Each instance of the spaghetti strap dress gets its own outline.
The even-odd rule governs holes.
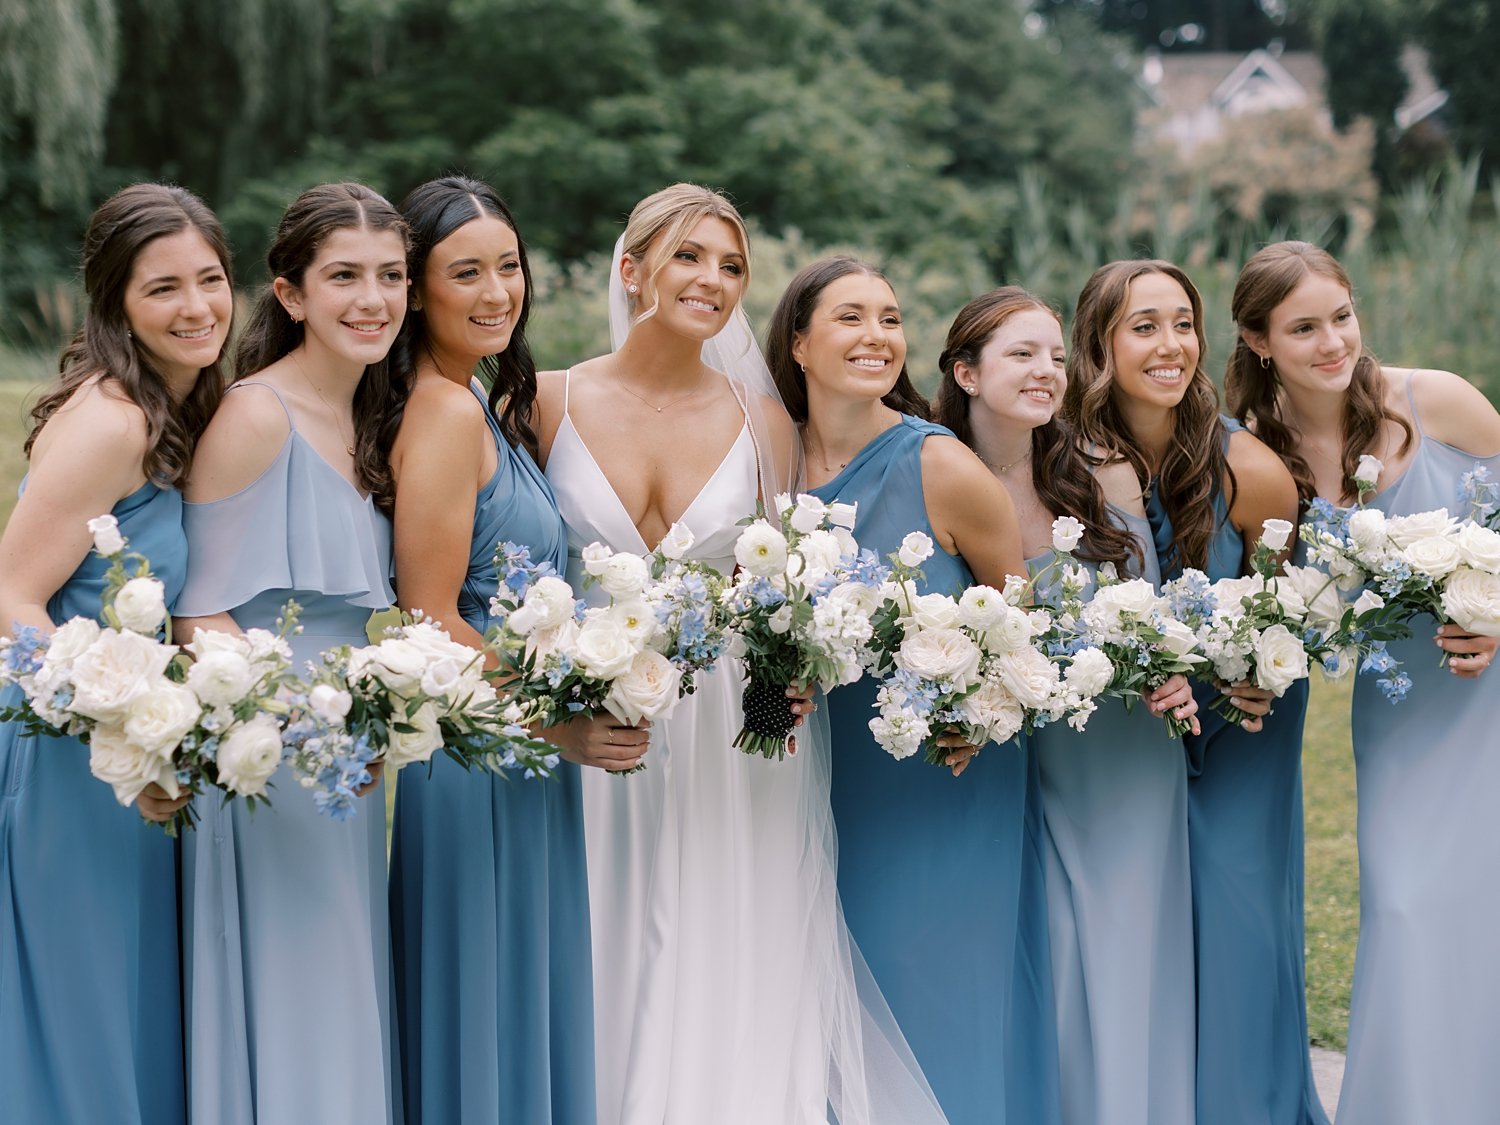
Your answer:
[[[1278,700],[1256,734],[1230,724],[1207,706],[1219,693],[1211,683],[1195,683],[1202,734],[1184,737],[1188,760],[1188,824],[1194,914],[1197,1011],[1197,1111],[1199,1125],[1328,1125],[1313,1081],[1308,1042],[1304,978],[1302,743],[1309,683],[1300,679]],[[1214,491],[1215,531],[1204,570],[1211,581],[1242,574],[1243,538],[1231,522],[1223,490]],[[1173,530],[1154,481],[1146,503],[1164,578],[1178,577],[1183,567],[1173,560]],[[1230,433],[1244,428],[1234,419],[1222,418],[1226,451]]]
[[[1129,711],[1120,699],[1102,700],[1083,732],[1055,722],[1033,732],[1030,743],[1039,765],[1045,825],[1046,882],[1054,989],[1056,996],[1064,1123],[1068,1125],[1191,1125],[1194,1120],[1194,1007],[1192,907],[1189,874],[1186,765],[1181,740],[1168,735],[1163,721],[1138,700]],[[1113,518],[1136,538],[1145,560],[1139,575],[1159,586],[1160,574],[1147,519],[1112,509]],[[1050,560],[1050,555],[1027,560],[1034,573]]]
[[[175,844],[156,826],[145,823],[135,807],[120,807],[110,787],[90,774],[88,748],[75,738],[24,735],[19,723],[0,724],[0,1106],[0,1115],[10,1122],[169,1125],[185,1120]],[[147,556],[171,606],[181,589],[187,562],[180,492],[147,482],[112,508],[131,549]],[[91,553],[48,602],[48,615],[56,625],[76,616],[98,617],[108,562]],[[20,689],[12,686],[0,698],[7,706],[20,703]]]
[[[441,753],[430,766],[404,769],[397,789],[390,893],[404,1104],[408,1125],[592,1125],[595,1119],[592,977],[580,770],[564,761],[550,781],[469,771]],[[531,547],[531,559],[566,569],[568,539],[550,487],[528,452],[507,442],[477,385],[472,385],[497,450],[497,467],[476,498],[470,559],[457,604],[464,620],[482,635],[490,625],[489,603],[499,584],[493,558],[497,544],[507,540]]]
[[[1494,1059],[1500,1024],[1500,972],[1493,947],[1500,928],[1500,896],[1493,891],[1500,860],[1500,737],[1492,670],[1475,679],[1460,679],[1438,663],[1434,620],[1414,619],[1412,637],[1388,645],[1413,682],[1405,701],[1392,706],[1382,695],[1373,676],[1356,677],[1351,725],[1358,791],[1360,928],[1352,990],[1348,1052],[1338,1111],[1338,1125],[1408,1125],[1417,1121],[1468,1125],[1495,1121],[1500,1110],[1500,1070]],[[1369,504],[1394,517],[1442,508],[1461,515],[1460,477],[1479,462],[1500,476],[1500,457],[1475,458],[1424,433],[1414,401],[1410,409],[1419,443],[1409,468]]]
[[[877,745],[869,729],[878,683],[868,678],[830,691],[827,702],[833,745],[832,805],[839,838],[838,885],[849,930],[949,1121],[955,1125],[1043,1125],[1061,1120],[1056,1031],[1043,868],[1044,834],[1037,759],[1023,740],[985,748],[960,777],[917,760],[897,761]],[[811,491],[824,500],[858,503],[855,538],[883,557],[897,550],[907,532],[932,533],[922,488],[921,447],[929,435],[953,435],[943,427],[904,414],[899,422],[873,438],[835,478]],[[926,591],[957,594],[974,582],[965,561],[938,549],[924,565]]]
[[[342,823],[317,811],[310,791],[299,786],[284,763],[272,778],[271,807],[251,811],[238,801],[225,806],[211,793],[198,799],[199,827],[185,838],[182,852],[184,971],[190,1118],[202,1125],[390,1125],[399,1117],[390,1021],[391,977],[386,886],[384,781],[362,799],[356,815]],[[365,644],[370,612],[390,605],[391,532],[388,519],[304,439],[288,409],[289,434],[273,463],[245,489],[216,501],[183,505],[191,565],[176,613],[187,618],[228,611],[239,626],[272,628],[284,602],[294,598],[302,608],[302,632],[290,641],[299,665],[340,644]],[[270,385],[242,381],[228,393],[243,393]]]

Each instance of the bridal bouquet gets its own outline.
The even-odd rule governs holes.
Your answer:
[[[102,598],[103,627],[93,618],[74,617],[47,638],[31,627],[18,628],[15,640],[1,642],[0,681],[19,684],[26,700],[0,717],[22,721],[29,732],[76,736],[90,746],[90,772],[112,787],[121,805],[131,804],[153,782],[173,797],[215,788],[253,803],[265,799],[267,784],[281,757],[281,726],[287,708],[280,697],[293,679],[288,638],[295,630],[299,607],[289,602],[274,632],[255,628],[241,635],[202,630],[183,648],[157,639],[167,620],[163,588],[144,557],[130,551],[113,515],[90,520],[97,553],[110,560]],[[191,803],[161,825],[171,836],[194,824]]]
[[[857,509],[850,503],[827,504],[812,495],[776,496],[777,519],[756,518],[747,525],[735,545],[736,576],[723,595],[732,628],[741,641],[747,681],[743,696],[744,724],[733,744],[746,752],[781,759],[796,721],[784,691],[790,685],[828,689],[857,680],[862,673],[886,571],[872,551],[861,552],[852,534]]]
[[[532,737],[526,727],[539,716],[518,702],[501,700],[483,674],[484,654],[454,641],[432,621],[416,620],[390,629],[380,643],[356,647],[345,645],[327,651],[291,700],[291,719],[283,735],[294,773],[300,785],[313,791],[316,808],[340,821],[355,814],[357,790],[371,781],[370,764],[381,760],[391,772],[415,762],[427,762],[439,748],[468,769],[477,766],[494,772],[519,770],[528,778],[548,776],[557,764],[556,748]]]

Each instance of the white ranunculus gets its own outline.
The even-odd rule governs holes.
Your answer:
[[[1308,674],[1308,659],[1302,641],[1284,626],[1278,624],[1269,627],[1262,633],[1255,646],[1256,666],[1255,680],[1258,686],[1280,697],[1298,679],[1306,678]]]
[[[930,537],[920,532],[911,532],[904,537],[898,552],[898,558],[901,564],[910,568],[918,567],[933,554],[934,546]]]
[[[1005,613],[984,635],[985,648],[989,651],[998,653],[1028,646],[1035,632],[1030,614],[1016,606],[1007,603]]]
[[[694,545],[695,538],[691,529],[685,524],[679,522],[673,524],[657,546],[664,558],[671,560],[681,560]]]
[[[163,645],[138,633],[104,630],[93,644],[75,659],[72,672],[75,694],[69,710],[105,723],[120,722],[131,704],[150,689],[162,675],[176,651],[175,646]]]
[[[803,558],[802,580],[809,585],[813,585],[838,568],[844,553],[842,545],[830,531],[820,529],[808,533],[798,543],[793,552]]]
[[[1085,530],[1083,523],[1073,516],[1061,516],[1054,519],[1051,526],[1052,546],[1056,551],[1065,553],[1073,551],[1081,540]]]
[[[217,756],[218,781],[220,785],[242,796],[264,796],[267,782],[276,771],[282,759],[283,751],[279,724],[273,716],[261,712],[234,729],[221,741]]]
[[[580,554],[586,573],[597,578],[603,571],[605,565],[614,553],[612,549],[600,542],[593,542],[583,549]]]
[[[998,625],[1007,615],[1009,608],[1000,592],[987,585],[974,585],[965,589],[958,603],[958,619],[960,624],[980,632],[984,632]]]
[[[1025,714],[1021,703],[1003,684],[987,680],[961,701],[959,709],[967,723],[984,729],[991,741],[1004,742],[1015,736],[1023,725]]]
[[[996,668],[1004,684],[1023,706],[1032,710],[1042,710],[1047,707],[1057,689],[1060,679],[1060,668],[1034,647],[1026,646],[1001,654],[996,661]]]
[[[796,531],[804,534],[812,532],[820,526],[827,514],[827,505],[817,497],[810,494],[798,494],[790,519],[791,527]]]
[[[1293,531],[1293,526],[1289,521],[1278,519],[1268,519],[1263,522],[1261,541],[1273,552],[1279,553],[1286,548]]]
[[[1375,591],[1367,589],[1360,594],[1353,604],[1353,609],[1356,617],[1377,609],[1383,608],[1386,604],[1385,599]]]
[[[681,671],[662,654],[648,650],[636,655],[625,672],[614,680],[604,701],[605,710],[623,723],[634,724],[643,719],[665,718],[676,704],[680,693]]]
[[[400,695],[409,695],[420,689],[421,678],[429,656],[418,644],[399,636],[384,640],[367,652],[369,662],[365,670],[367,675],[374,676],[387,690]]]
[[[1354,474],[1354,479],[1358,482],[1368,485],[1367,491],[1372,490],[1377,483],[1384,467],[1382,461],[1377,457],[1366,454],[1359,458]]]
[[[625,629],[617,622],[605,615],[591,616],[580,628],[574,647],[574,655],[580,669],[590,676],[603,680],[609,680],[623,673],[630,665],[639,648],[631,640]]]
[[[549,575],[536,580],[528,590],[521,609],[511,616],[508,624],[511,629],[523,635],[538,629],[553,628],[574,617],[575,600],[571,586],[560,577]]]
[[[930,593],[914,598],[910,619],[919,629],[945,629],[955,627],[959,622],[959,607],[953,598],[942,594]]]
[[[848,581],[838,584],[826,595],[825,600],[839,604],[864,615],[872,614],[881,603],[881,593],[879,589],[864,583]]]
[[[384,756],[389,768],[397,770],[411,763],[428,761],[443,743],[438,710],[431,702],[424,703],[410,716],[399,714],[393,716],[389,743]],[[413,728],[405,731],[395,729],[397,724]]]
[[[87,527],[93,537],[95,551],[104,556],[110,556],[123,551],[126,545],[125,539],[119,531],[117,518],[111,514],[103,514],[87,521]]]
[[[1396,547],[1403,550],[1420,540],[1448,536],[1455,526],[1455,521],[1451,519],[1446,508],[1403,516],[1387,517],[1386,529],[1390,542]]]
[[[1451,573],[1460,565],[1461,557],[1459,550],[1453,539],[1445,535],[1435,535],[1416,540],[1403,548],[1402,556],[1413,569],[1434,579],[1440,579]]]
[[[906,638],[893,658],[897,666],[923,679],[952,681],[959,687],[966,687],[977,678],[981,654],[977,645],[957,628],[935,628],[922,630]]]
[[[1095,697],[1108,688],[1114,677],[1114,667],[1109,657],[1099,648],[1089,647],[1075,652],[1064,676],[1068,685],[1078,696],[1086,699]]]
[[[341,727],[352,706],[352,696],[347,692],[325,683],[318,683],[308,692],[308,704],[317,716],[330,727]]]
[[[1500,533],[1478,524],[1466,521],[1458,530],[1455,541],[1465,564],[1475,569],[1500,574]]]
[[[112,724],[96,726],[90,735],[89,769],[93,776],[111,786],[118,802],[123,806],[132,803],[149,784],[157,783],[171,796],[175,797],[179,791],[173,764],[158,754],[149,751],[130,740],[121,728]]]
[[[767,619],[767,624],[772,633],[782,636],[790,630],[793,618],[792,607],[788,604],[783,604],[770,614]]]
[[[75,616],[59,626],[50,636],[44,662],[51,667],[69,664],[90,647],[99,639],[102,629],[95,619]]]
[[[1450,575],[1442,593],[1443,610],[1454,622],[1467,631],[1486,636],[1500,636],[1500,576],[1468,567],[1461,567]]]
[[[141,634],[154,637],[165,622],[167,614],[162,583],[154,578],[135,578],[126,582],[117,593],[113,605],[113,609],[122,627]]]
[[[140,748],[167,761],[183,738],[192,730],[202,712],[198,699],[188,688],[162,677],[149,691],[138,698],[127,709],[123,727],[125,735]]]
[[[187,685],[204,705],[211,707],[234,704],[245,698],[256,682],[254,671],[249,661],[241,653],[225,650],[209,651],[200,657],[188,668]]]
[[[1383,512],[1377,509],[1360,509],[1350,514],[1347,526],[1348,537],[1357,551],[1363,555],[1369,556],[1378,555],[1388,544],[1387,520]]]
[[[764,520],[755,520],[741,533],[735,545],[734,552],[737,563],[754,576],[769,577],[784,573],[787,565],[788,550],[787,541],[780,531]]]
[[[852,532],[856,524],[857,504],[836,501],[829,504],[828,509],[828,521],[832,525]]]
[[[1286,565],[1283,574],[1276,579],[1277,597],[1289,614],[1293,612],[1285,597],[1288,590],[1294,590],[1302,609],[1295,615],[1314,625],[1326,625],[1338,622],[1343,616],[1344,604],[1338,593],[1336,584],[1328,574],[1317,568]]]
[[[605,565],[599,577],[601,587],[614,598],[631,598],[640,596],[650,578],[649,564],[639,556],[624,551],[612,556]]]

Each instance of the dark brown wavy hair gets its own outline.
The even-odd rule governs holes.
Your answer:
[[[405,246],[410,242],[407,225],[393,206],[374,190],[358,182],[319,185],[300,194],[284,214],[266,259],[271,278],[283,278],[300,290],[306,270],[327,238],[344,229],[396,232]],[[392,356],[367,366],[353,396],[356,478],[383,511],[390,513],[394,506],[394,483],[388,459],[410,391],[410,361]],[[247,378],[290,353],[304,340],[304,325],[293,320],[268,284],[256,302],[236,353],[237,379]]]
[[[83,324],[59,359],[60,383],[42,395],[31,412],[32,426],[23,448],[28,456],[43,426],[87,380],[102,375],[101,388],[129,400],[142,410],[146,420],[148,445],[142,465],[147,478],[160,486],[181,486],[188,474],[196,444],[218,405],[224,386],[223,357],[203,370],[182,403],[173,400],[165,380],[144,348],[131,334],[123,300],[138,256],[152,241],[192,228],[202,235],[220,262],[227,281],[232,281],[230,250],[219,221],[198,196],[179,186],[143,182],[120,190],[99,207],[90,219],[83,245],[82,274],[88,305]]]
[[[453,174],[420,185],[405,196],[399,208],[411,231],[408,270],[415,284],[423,278],[432,249],[463,226],[486,215],[500,220],[516,234],[519,261],[525,287],[521,308],[505,352],[482,358],[479,368],[489,388],[489,403],[507,440],[537,456],[538,440],[527,420],[537,393],[536,363],[524,334],[532,304],[533,284],[526,249],[512,213],[490,184],[463,176]],[[419,354],[427,348],[428,331],[423,311],[409,307],[402,329],[403,345],[395,354],[414,365]],[[408,380],[414,378],[414,368],[402,376]]]
[[[1283,241],[1263,247],[1246,262],[1238,277],[1232,300],[1232,315],[1240,333],[1226,367],[1225,386],[1230,411],[1242,422],[1252,426],[1257,436],[1283,460],[1295,480],[1303,507],[1317,495],[1312,472],[1299,450],[1300,435],[1282,416],[1279,376],[1273,363],[1264,363],[1245,341],[1243,333],[1268,334],[1270,314],[1310,272],[1333,280],[1354,296],[1349,276],[1333,256],[1316,245],[1299,241]],[[1410,423],[1385,407],[1379,361],[1366,347],[1356,361],[1342,409],[1341,499],[1355,497],[1354,473],[1360,457],[1374,448],[1386,421],[1394,422],[1404,433],[1402,452],[1408,450],[1414,436]]]
[[[792,349],[795,338],[807,330],[823,292],[835,281],[852,274],[863,274],[890,283],[883,273],[873,266],[851,256],[836,256],[819,260],[802,269],[790,283],[778,302],[767,328],[766,360],[777,389],[791,418],[800,425],[808,419],[808,403],[805,373],[793,358]],[[931,418],[931,409],[927,400],[915,389],[904,361],[893,388],[882,397],[882,402],[893,409],[925,419]]]
[[[1133,535],[1113,523],[1103,491],[1092,473],[1093,466],[1104,462],[1104,457],[1090,458],[1081,449],[1075,431],[1055,414],[1049,421],[1031,431],[1032,485],[1050,512],[1077,516],[1086,527],[1077,555],[1094,562],[1112,562],[1123,569],[1133,558],[1138,565],[1142,559],[1141,548]],[[950,327],[938,363],[941,373],[935,419],[973,449],[972,399],[958,383],[954,367],[961,362],[977,369],[982,351],[999,328],[1015,314],[1034,310],[1046,313],[1062,324],[1060,313],[1041,298],[1018,286],[1001,286],[970,301],[959,311]]]
[[[1174,436],[1154,474],[1160,499],[1174,530],[1173,544],[1161,562],[1164,573],[1180,568],[1204,568],[1216,529],[1214,494],[1221,489],[1232,506],[1236,484],[1226,456],[1226,428],[1219,414],[1217,392],[1206,370],[1207,353],[1201,295],[1186,274],[1178,267],[1162,260],[1123,260],[1103,265],[1089,278],[1079,296],[1067,363],[1067,384],[1062,413],[1085,441],[1128,458],[1144,488],[1153,478],[1152,468],[1125,420],[1114,393],[1115,368],[1111,340],[1126,315],[1129,285],[1139,277],[1159,272],[1179,283],[1189,298],[1200,355],[1183,398],[1173,411]]]

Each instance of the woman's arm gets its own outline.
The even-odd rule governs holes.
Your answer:
[[[923,443],[921,453],[923,489],[928,518],[942,550],[961,556],[979,583],[1001,589],[1009,575],[1026,576],[1019,525],[1011,498],[1003,486],[973,452],[956,439],[942,435],[929,436]]]
[[[1230,521],[1240,533],[1244,542],[1241,573],[1248,573],[1255,546],[1261,536],[1265,519],[1280,519],[1296,525],[1298,517],[1298,499],[1295,481],[1278,456],[1247,430],[1231,433],[1228,461],[1235,478],[1235,493],[1229,513]]]

